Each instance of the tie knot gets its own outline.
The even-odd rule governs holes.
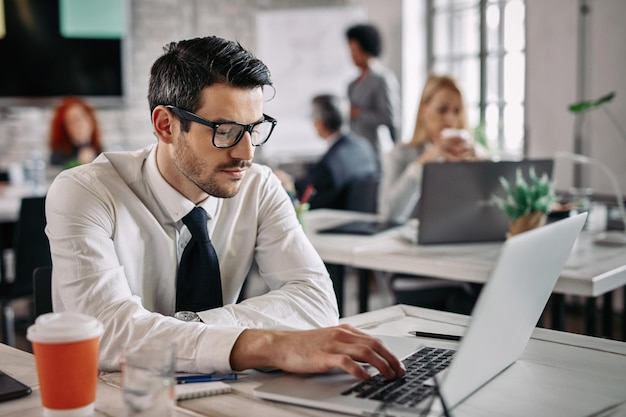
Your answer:
[[[186,215],[182,219],[183,223],[187,226],[190,231],[192,236],[195,240],[202,241],[208,241],[209,239],[207,229],[207,225],[208,217],[206,211],[200,207],[196,207]]]

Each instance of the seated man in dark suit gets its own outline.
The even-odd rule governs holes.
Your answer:
[[[342,111],[339,98],[331,95],[320,95],[313,98],[312,107],[313,123],[320,137],[327,142],[329,148],[320,161],[313,165],[305,176],[296,180],[295,185],[297,197],[301,200],[307,186],[313,187],[313,192],[308,202],[311,209],[322,208],[347,209],[349,186],[355,181],[367,178],[377,178],[379,174],[375,154],[368,141],[354,134],[342,132],[342,128],[345,118]]]

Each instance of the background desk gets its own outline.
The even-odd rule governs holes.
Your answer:
[[[0,223],[14,223],[18,220],[22,198],[45,195],[46,190],[42,190],[41,192],[35,192],[31,186],[26,184],[19,186],[13,186],[3,183],[0,186]]]
[[[466,417],[491,415],[524,416],[626,416],[626,343],[536,328],[533,336],[522,356],[508,371],[498,377],[455,409],[455,415]],[[175,416],[205,416],[238,417],[244,415],[266,417],[285,417],[306,416],[319,417],[344,415],[260,400],[253,396],[254,387],[274,376],[251,371],[249,377],[231,383],[234,393],[179,402]],[[408,306],[395,306],[376,311],[362,314],[342,320],[373,334],[412,337],[407,335],[408,331],[417,329],[462,334],[468,321],[466,316]],[[4,417],[38,417],[42,415],[33,355],[0,344],[0,369],[33,387],[34,391],[30,396],[0,404],[0,415]],[[117,376],[110,373],[101,379],[98,385],[95,416],[119,417],[123,415],[123,396],[121,390],[104,382]]]
[[[332,277],[333,285],[338,302],[340,316],[344,316],[344,266],[355,266],[355,248],[368,245],[372,242],[373,236],[359,235],[316,233],[321,230],[352,220],[369,220],[374,216],[368,213],[339,210],[332,210],[320,209],[307,212],[303,222],[303,226],[307,235],[318,253],[325,263]],[[368,310],[367,306],[369,293],[369,275],[366,270],[360,269],[359,274],[359,312],[364,312]],[[373,270],[380,270],[378,267]]]
[[[439,245],[418,245],[410,242],[406,236],[416,236],[417,231],[409,225],[370,236],[320,234],[315,231],[355,219],[375,219],[376,215],[336,210],[321,209],[307,212],[306,231],[315,248],[325,261],[336,262],[344,260],[344,264],[359,268],[427,276],[459,281],[485,283],[500,252],[501,243],[482,243]],[[626,285],[626,250],[622,247],[610,247],[595,245],[591,234],[583,232],[575,245],[554,289],[553,329],[562,329],[564,320],[562,296],[567,294],[588,297],[587,334],[596,335],[595,297],[604,296],[603,335],[611,337],[612,320],[612,291]],[[360,312],[367,311],[367,285],[360,285],[361,295]],[[626,312],[625,308],[622,335],[626,340]],[[341,256],[336,255],[341,250]]]

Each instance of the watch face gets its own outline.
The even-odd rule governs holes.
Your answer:
[[[174,317],[182,321],[191,322],[199,322],[201,321],[199,317],[195,312],[187,311],[180,311],[175,313]]]

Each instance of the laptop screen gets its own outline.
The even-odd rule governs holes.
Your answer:
[[[521,170],[526,179],[532,166],[539,177],[545,173],[552,178],[553,159],[525,159],[518,161],[476,161],[445,163],[434,163],[424,164],[421,195],[418,205],[418,216],[420,220],[418,235],[418,244],[504,241],[509,219],[493,202],[493,195],[504,196],[504,190],[499,178],[503,177],[514,183],[517,168]]]

